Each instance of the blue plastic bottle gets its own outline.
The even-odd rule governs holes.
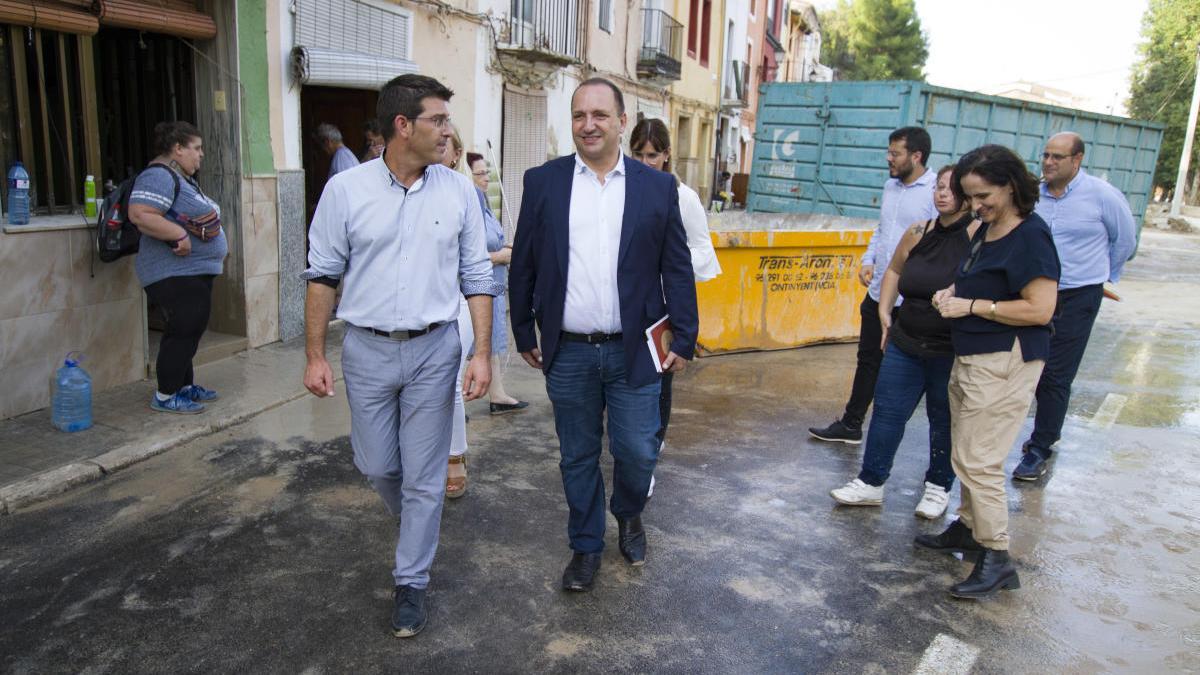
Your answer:
[[[61,431],[70,432],[81,431],[92,427],[92,384],[90,375],[79,365],[80,358],[71,358],[78,353],[74,352],[68,354],[63,366],[57,370],[53,395],[52,424]]]
[[[15,225],[28,224],[30,216],[30,180],[29,175],[21,162],[16,160],[7,175],[7,190],[6,201],[8,209],[7,216],[7,223]]]

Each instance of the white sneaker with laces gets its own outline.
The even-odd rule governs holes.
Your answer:
[[[937,519],[945,513],[949,500],[949,492],[938,485],[926,482],[923,496],[915,510],[915,515],[928,519]]]
[[[883,486],[872,486],[856,478],[842,487],[835,489],[830,492],[833,499],[842,505],[861,506],[878,506],[882,504]]]

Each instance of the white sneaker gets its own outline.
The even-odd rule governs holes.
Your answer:
[[[844,486],[833,490],[830,493],[833,499],[842,505],[861,506],[878,506],[882,504],[883,486],[871,486],[856,478]]]
[[[923,496],[915,510],[915,515],[928,519],[937,519],[945,513],[949,500],[949,492],[938,485],[926,482]]]

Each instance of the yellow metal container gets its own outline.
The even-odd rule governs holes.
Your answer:
[[[713,231],[712,237],[723,274],[697,286],[699,313],[699,349],[702,354],[791,348],[813,344],[857,339],[860,326],[859,305],[865,290],[857,279],[861,258],[873,232],[865,228],[857,229]]]

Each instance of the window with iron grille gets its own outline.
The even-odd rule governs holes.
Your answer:
[[[0,30],[0,155],[4,173],[17,160],[22,161],[31,178],[30,206],[33,213],[41,215],[79,213],[82,208],[82,185],[85,173],[97,172],[97,167],[88,167],[88,158],[97,156],[97,139],[84,132],[85,109],[94,105],[94,94],[81,86],[84,60],[89,73],[93,68],[91,50],[81,49],[80,36],[41,29],[3,26]]]

